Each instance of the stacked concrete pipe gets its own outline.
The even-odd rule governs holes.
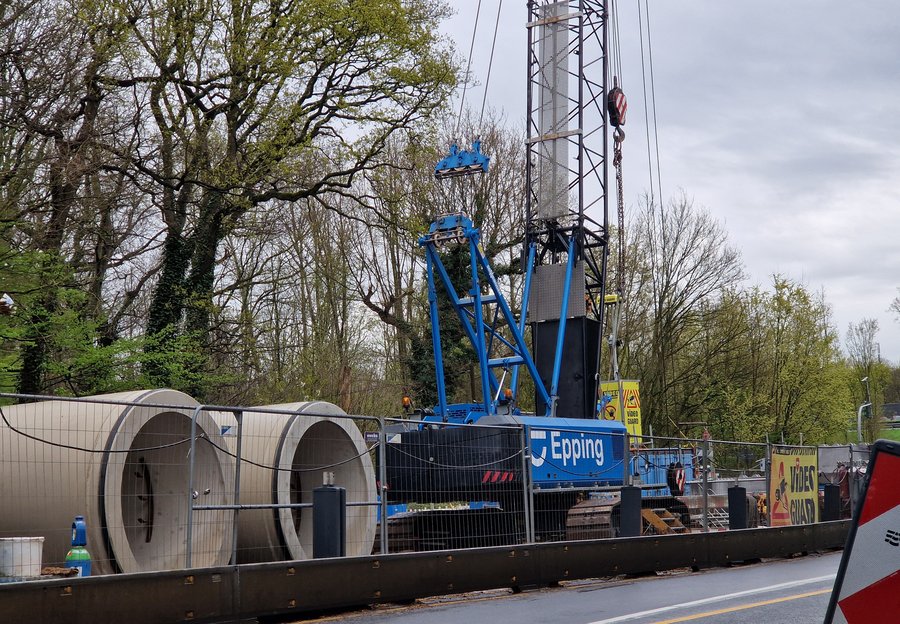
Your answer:
[[[185,564],[187,523],[190,491],[188,486],[191,421],[197,401],[180,392],[167,389],[118,393],[86,398],[82,403],[56,400],[1,407],[7,422],[0,422],[0,536],[44,536],[43,563],[56,565],[63,560],[70,546],[70,526],[76,514],[86,517],[89,550],[94,558],[94,573],[136,572],[182,568]],[[197,436],[194,452],[194,487],[197,504],[230,505],[233,495],[234,460],[222,450],[226,445],[212,416],[203,410],[197,414]],[[192,527],[192,565],[196,567],[227,565],[231,553],[233,514],[232,510],[194,511]]]
[[[259,408],[274,412],[242,412],[240,481],[240,505],[303,504],[312,502],[312,490],[323,484],[323,472],[334,472],[334,485],[346,489],[347,502],[371,502],[371,506],[348,506],[346,533],[347,556],[371,555],[376,526],[376,497],[374,468],[362,435],[356,424],[335,404],[319,401],[263,406]],[[312,558],[313,529],[311,508],[250,508],[239,511],[238,530],[238,563],[284,560],[299,560]],[[226,434],[230,451],[237,451],[237,420],[233,414],[220,413],[215,415]]]

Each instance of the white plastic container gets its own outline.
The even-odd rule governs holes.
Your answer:
[[[35,577],[40,576],[41,570],[42,553],[44,537],[10,537],[8,538],[0,538],[0,576],[19,578]]]

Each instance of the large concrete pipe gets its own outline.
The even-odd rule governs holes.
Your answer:
[[[345,488],[347,502],[376,502],[374,467],[362,435],[352,419],[338,417],[346,414],[337,405],[316,401],[265,406],[261,408],[293,413],[243,412],[241,449],[240,483],[240,505],[312,503],[312,490],[322,484],[323,472],[334,472],[334,485]],[[280,560],[296,560],[312,558],[313,533],[311,508],[243,509],[239,512],[238,531],[238,563]],[[371,555],[376,525],[376,506],[348,506],[346,538],[348,556]],[[229,448],[235,452],[237,424],[234,415],[222,413],[214,415],[228,433]]]
[[[0,536],[44,536],[44,564],[62,562],[70,546],[70,527],[75,515],[85,516],[88,532],[88,548],[94,560],[94,573],[134,572],[180,568],[186,564],[186,535],[190,491],[188,487],[191,418],[197,402],[187,395],[173,390],[149,390],[88,397],[104,403],[56,400],[1,407],[8,423],[0,421]],[[233,497],[233,459],[213,446],[226,447],[213,418],[206,412],[198,413],[194,463],[194,487],[198,504],[229,504]],[[233,510],[194,511],[192,531],[192,566],[227,565],[231,551]]]

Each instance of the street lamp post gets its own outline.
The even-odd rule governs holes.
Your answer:
[[[865,384],[866,390],[866,401],[859,407],[857,417],[857,426],[858,442],[863,442],[862,429],[862,412],[867,406],[870,410],[870,416],[872,411],[872,406],[869,382],[869,377],[865,376],[860,381]]]
[[[871,407],[871,403],[867,402],[860,405],[858,410],[857,419],[857,432],[858,442],[861,443],[863,442],[862,427],[862,414],[863,410],[867,407]]]

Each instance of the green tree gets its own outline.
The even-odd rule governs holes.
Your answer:
[[[705,212],[694,209],[685,198],[664,210],[648,205],[628,227],[624,321],[619,336],[624,342],[619,354],[624,376],[640,379],[645,424],[653,425],[655,433],[697,436],[701,430],[678,423],[703,423],[715,437],[761,441],[765,438],[815,442],[841,438],[854,405],[847,383],[847,370],[841,358],[829,308],[822,293],[812,293],[803,285],[776,275],[770,289],[742,287],[743,270],[739,255],[728,243],[726,230]]]
[[[890,367],[890,379],[885,389],[884,399],[885,403],[900,403],[900,366],[895,365]]]
[[[171,326],[196,338],[200,351],[206,353],[217,258],[222,239],[239,224],[250,209],[276,200],[292,202],[350,188],[358,174],[376,165],[376,158],[393,132],[407,128],[442,104],[455,81],[456,69],[437,38],[436,27],[446,10],[440,2],[307,0],[267,3],[244,0],[228,3],[159,0],[121,5],[131,27],[131,37],[141,46],[134,76],[117,84],[132,90],[134,99],[149,101],[153,124],[144,124],[143,152],[133,165],[154,188],[166,230],[160,275],[149,311],[148,332],[153,335]],[[150,370],[158,384],[170,381],[164,371]]]
[[[803,433],[805,441],[814,442],[821,441],[845,427],[847,414],[852,410],[852,402],[843,380],[844,374],[840,363],[837,336],[830,322],[830,310],[821,294],[812,294],[803,286],[780,276],[775,276],[773,284],[774,292],[767,304],[772,363],[773,367],[770,382],[772,432],[792,442],[799,442],[799,434]]]

